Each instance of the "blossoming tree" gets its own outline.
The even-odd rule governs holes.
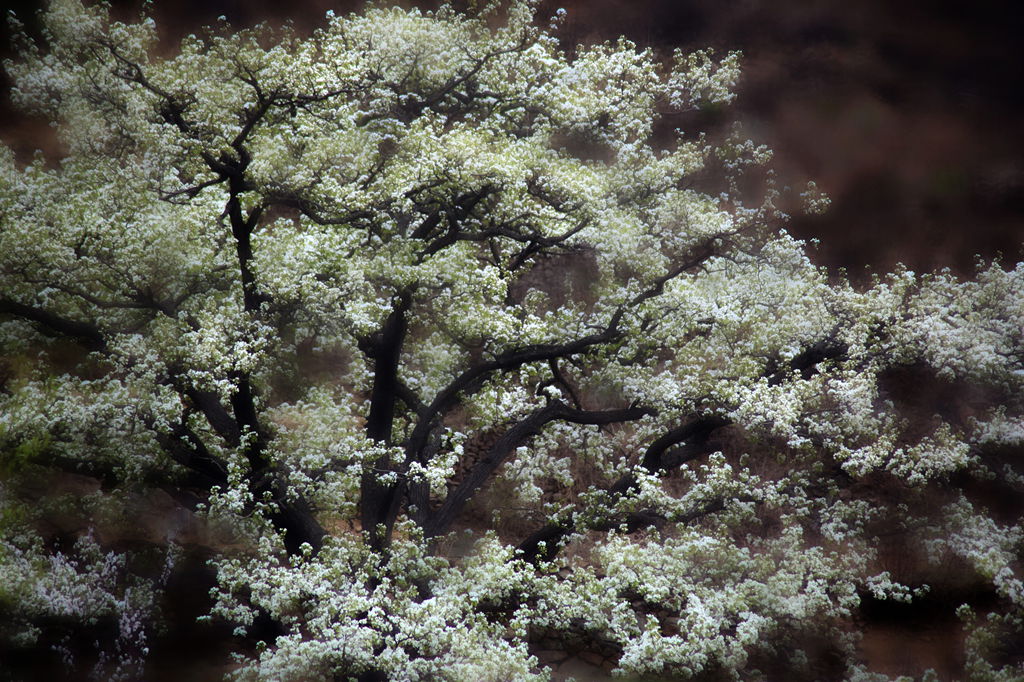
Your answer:
[[[218,580],[210,617],[236,624],[241,653],[234,674],[243,679],[541,680],[550,677],[538,641],[602,655],[622,674],[685,677],[871,677],[857,644],[864,603],[924,599],[930,568],[954,562],[992,597],[981,605],[953,603],[968,635],[964,664],[977,679],[1018,678],[1022,664],[1000,644],[1021,635],[1020,518],[994,511],[989,498],[1022,492],[1024,470],[1013,456],[1024,439],[1024,268],[981,267],[974,281],[900,271],[861,289],[828,278],[783,229],[774,191],[746,204],[741,189],[769,153],[736,135],[719,142],[673,128],[681,111],[730,102],[739,60],[703,52],[659,57],[624,40],[564,52],[526,0],[495,4],[469,14],[374,8],[327,23],[309,37],[264,28],[232,32],[226,22],[158,57],[155,22],[116,23],[101,6],[54,0],[44,15],[41,45],[22,35],[18,60],[8,64],[18,105],[55,121],[67,155],[21,163],[4,149],[0,185],[0,341],[5,359],[0,398],[0,600],[3,646],[9,652],[42,640],[54,623],[115,623],[98,645],[97,676],[139,676],[159,615],[160,571],[146,571],[139,555],[176,549],[110,546],[88,530],[55,543],[45,515],[70,508],[95,525],[156,487],[170,492],[198,517],[230,534],[213,560]],[[975,398],[935,416],[892,386],[901,372],[914,380],[971,391]],[[898,528],[923,577],[903,582],[887,570],[878,530]],[[93,494],[69,498],[37,488],[62,471],[102,481]]]

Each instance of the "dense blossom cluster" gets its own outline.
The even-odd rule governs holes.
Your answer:
[[[0,637],[8,650],[54,640],[45,623],[84,629],[113,618],[116,636],[101,643],[94,675],[137,675],[160,618],[157,604],[178,545],[107,547],[93,532],[155,488],[170,490],[222,539],[209,544],[218,578],[210,617],[238,627],[237,679],[549,680],[536,642],[557,640],[569,651],[598,651],[623,675],[888,679],[866,668],[857,632],[865,601],[916,603],[952,561],[987,602],[954,604],[968,634],[964,664],[976,679],[1020,679],[1023,661],[1000,645],[1024,629],[1020,518],[994,512],[991,497],[1024,493],[1024,266],[981,265],[974,281],[899,271],[858,289],[812,265],[804,244],[785,233],[774,188],[753,202],[739,190],[763,171],[771,152],[734,133],[719,144],[665,124],[694,108],[723,106],[733,99],[739,56],[677,53],[665,61],[625,40],[563,52],[529,0],[490,4],[470,14],[375,8],[327,22],[309,37],[264,27],[234,32],[225,23],[184,39],[172,56],[157,56],[155,22],[112,22],[103,6],[53,0],[43,16],[43,45],[23,35],[18,59],[8,64],[18,104],[57,122],[67,157],[21,162],[0,151],[0,463]],[[897,534],[920,565],[897,576],[890,568],[878,529]],[[962,397],[938,408],[900,387],[917,381]],[[103,482],[86,496],[56,494],[69,474]],[[46,521],[56,513],[86,519],[69,543]],[[828,200],[812,184],[802,196],[810,210],[823,210]],[[157,569],[139,557],[167,552]]]

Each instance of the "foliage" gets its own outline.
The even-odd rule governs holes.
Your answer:
[[[1024,480],[1017,456],[1024,435],[1024,267],[981,266],[974,281],[899,271],[860,289],[828,277],[785,231],[775,189],[752,201],[742,191],[762,175],[771,153],[736,134],[718,143],[671,128],[687,110],[731,102],[739,58],[702,52],[663,59],[624,40],[564,52],[526,0],[490,5],[469,13],[372,8],[328,21],[309,38],[265,27],[235,32],[224,22],[161,57],[154,21],[112,22],[105,7],[54,0],[44,16],[44,47],[22,35],[19,59],[8,64],[18,104],[56,122],[67,157],[20,163],[5,149],[0,170],[0,332],[7,369],[0,404],[3,475],[1,567],[5,648],[46,640],[46,623],[116,622],[95,674],[138,675],[176,543],[159,571],[138,558],[152,549],[106,543],[87,529],[124,514],[155,488],[170,491],[222,537],[213,546],[217,580],[211,616],[238,626],[238,679],[541,680],[551,674],[534,654],[542,637],[609,656],[622,674],[674,677],[868,677],[856,643],[866,601],[919,601],[951,562],[993,600],[959,609],[970,632],[969,668],[985,679],[1020,678],[1021,659],[997,648],[1002,634],[1021,630],[1020,515],[999,516],[979,490],[1019,496]],[[898,535],[921,565],[901,576],[888,571],[879,528]],[[901,382],[953,388],[967,398],[937,409]],[[56,508],[87,520],[63,543],[43,520]],[[89,494],[59,495],[61,471],[101,481]]]

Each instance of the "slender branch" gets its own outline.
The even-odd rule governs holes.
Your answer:
[[[169,384],[200,411],[213,429],[232,447],[240,446],[243,429],[259,434],[246,453],[253,470],[255,495],[259,496],[268,491],[277,502],[278,509],[271,516],[271,521],[284,532],[286,548],[293,553],[299,553],[302,543],[308,543],[316,549],[321,547],[326,533],[319,524],[305,500],[286,501],[285,492],[274,472],[268,472],[263,458],[264,438],[258,424],[253,397],[246,377],[236,377],[238,388],[232,400],[234,418],[224,409],[215,393],[196,389],[173,374]],[[223,485],[226,480],[225,465],[213,457],[197,435],[180,425],[171,435],[156,436],[169,457],[198,474],[207,485]],[[37,323],[48,331],[77,341],[89,350],[108,351],[105,336],[92,324],[67,319],[45,310],[0,298],[0,314],[9,314]]]
[[[582,401],[574,388],[570,383],[561,370],[557,358],[553,358],[548,361],[548,366],[552,373],[553,382],[565,388],[576,407],[582,409]]]
[[[706,453],[708,449],[708,442],[715,431],[732,422],[720,416],[710,415],[692,420],[666,433],[651,443],[641,461],[641,466],[650,473],[659,474],[671,468],[678,468],[682,464]],[[547,524],[529,535],[519,546],[524,558],[531,562],[552,558],[559,552],[561,540],[582,529],[577,526],[582,515],[580,509],[566,520]],[[634,474],[625,474],[607,489],[607,505],[612,506],[618,500],[628,496],[636,489],[637,483]],[[614,522],[608,521],[585,529],[609,529],[631,521],[626,519]],[[668,449],[684,441],[686,445],[674,451]],[[655,517],[648,514],[652,519],[647,525],[653,525]]]
[[[553,559],[559,553],[563,539],[574,532],[585,530],[608,531],[625,527],[626,531],[631,533],[653,527],[659,528],[669,521],[664,515],[649,511],[627,512],[603,518],[593,523],[577,527],[573,520],[562,524],[549,524],[540,528],[525,539],[517,548],[521,558],[530,563],[536,564],[540,561]],[[725,506],[724,499],[716,498],[705,505],[684,515],[671,519],[675,523],[687,524],[723,510]]]
[[[206,188],[222,183],[227,178],[219,173],[216,177],[210,180],[172,192],[161,192],[160,198],[166,201],[172,201],[181,195],[191,199],[196,197]]]

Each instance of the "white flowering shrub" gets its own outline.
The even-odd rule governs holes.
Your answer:
[[[883,679],[857,645],[865,602],[918,603],[951,564],[986,602],[950,605],[965,622],[964,669],[986,680],[1021,677],[1021,651],[997,646],[1003,634],[1021,632],[1021,509],[1000,501],[1024,494],[1024,266],[983,265],[973,281],[901,270],[861,289],[827,276],[783,228],[774,188],[752,202],[739,191],[770,162],[772,152],[735,132],[716,148],[698,131],[670,131],[671,116],[695,107],[724,107],[734,99],[740,55],[703,51],[664,59],[625,40],[564,52],[535,1],[509,0],[461,12],[383,9],[327,20],[309,37],[266,27],[236,31],[224,24],[163,51],[154,21],[114,22],[105,5],[53,0],[42,16],[42,40],[20,35],[18,58],[6,64],[17,104],[54,122],[67,156],[26,162],[0,151],[0,654],[50,644],[76,670],[74,638],[53,636],[54,621],[88,639],[99,622],[114,623],[93,674],[144,676],[148,638],[159,631],[159,594],[167,580],[138,547],[103,532],[130,502],[159,487],[190,508],[190,522],[208,528],[216,580],[207,619],[230,623],[238,640],[231,675],[237,679],[546,680],[553,675],[541,648],[599,655],[618,674],[687,679]],[[894,568],[880,529],[902,538],[912,569]],[[811,210],[824,210],[828,200],[811,184],[802,196]]]

